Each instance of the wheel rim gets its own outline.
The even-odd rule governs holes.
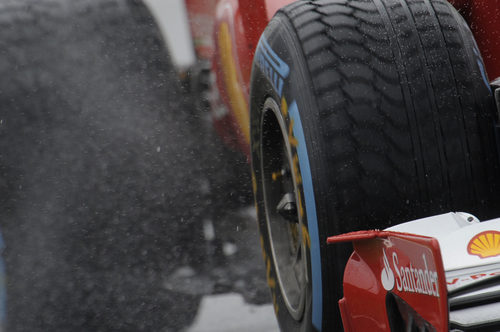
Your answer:
[[[297,320],[301,319],[304,311],[305,296],[307,280],[307,259],[302,233],[302,221],[297,210],[297,202],[299,202],[297,183],[292,166],[292,156],[290,144],[288,138],[288,131],[277,103],[269,97],[264,104],[262,119],[261,153],[262,157],[261,164],[266,223],[272,255],[279,285],[286,307],[293,318]]]

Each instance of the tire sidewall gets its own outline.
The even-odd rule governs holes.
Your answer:
[[[281,329],[287,331],[321,331],[323,318],[322,259],[326,242],[323,238],[326,231],[318,223],[312,174],[309,161],[319,157],[309,146],[314,134],[311,127],[317,112],[311,111],[306,113],[302,110],[311,110],[316,108],[311,89],[311,81],[308,77],[305,62],[285,17],[277,13],[262,36],[257,49],[253,67],[250,100],[252,173],[263,255],[266,267],[266,275],[276,313]],[[276,269],[274,265],[266,220],[261,162],[263,110],[264,104],[269,97],[280,106],[280,122],[284,123],[290,136],[288,141],[295,140],[299,145],[290,145],[293,172],[295,176],[299,211],[302,227],[302,240],[307,252],[306,256],[308,279],[306,289],[304,313],[302,319],[297,321],[288,312],[279,285]],[[274,63],[274,69],[270,61],[271,58],[278,61]]]

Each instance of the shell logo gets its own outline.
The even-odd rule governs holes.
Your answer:
[[[473,237],[469,242],[467,249],[470,255],[476,255],[482,258],[486,258],[498,256],[500,255],[500,232],[498,231],[489,230],[489,231],[482,232]]]

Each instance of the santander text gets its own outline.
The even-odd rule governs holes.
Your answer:
[[[424,268],[415,268],[411,262],[409,266],[399,266],[399,261],[397,253],[393,252],[392,258],[395,272],[397,273],[396,284],[397,290],[406,292],[422,294],[432,296],[439,297],[438,275],[436,271],[429,270],[428,267],[425,254],[422,255],[423,258]]]

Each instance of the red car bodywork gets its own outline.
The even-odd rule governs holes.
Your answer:
[[[249,143],[248,102],[251,68],[255,49],[261,34],[268,23],[278,9],[294,1],[285,0],[186,0],[186,6],[190,22],[197,57],[211,62],[217,88],[212,103],[212,110],[214,125],[217,131],[227,144],[243,152],[249,157]],[[483,57],[488,75],[491,80],[500,76],[500,0],[483,0],[479,1],[465,0],[451,0],[450,2],[458,9],[468,22],[474,34]]]
[[[331,237],[327,241],[332,244],[346,241],[353,242],[354,252],[348,262],[344,272],[344,297],[339,302],[345,332],[364,331],[380,332],[393,330],[397,331],[401,328],[392,326],[389,320],[391,304],[386,304],[389,292],[394,298],[393,309],[402,312],[408,312],[410,307],[413,312],[413,319],[420,320],[417,324],[429,331],[435,329],[439,332],[449,331],[448,326],[448,307],[446,281],[439,245],[436,239],[417,235],[383,231],[362,231]]]
[[[471,28],[483,58],[489,78],[492,80],[500,76],[500,0],[481,0],[477,1],[471,0],[449,0],[466,20]]]
[[[195,49],[198,59],[211,61],[217,87],[216,96],[212,101],[212,110],[214,125],[217,131],[227,144],[243,152],[249,157],[249,110],[248,101],[251,70],[254,52],[261,34],[269,21],[278,9],[294,1],[291,0],[257,0],[253,1],[237,0],[211,0],[207,1],[195,0],[186,0],[186,5],[188,12],[192,32],[195,42]],[[207,22],[207,17],[212,17],[209,29]]]

